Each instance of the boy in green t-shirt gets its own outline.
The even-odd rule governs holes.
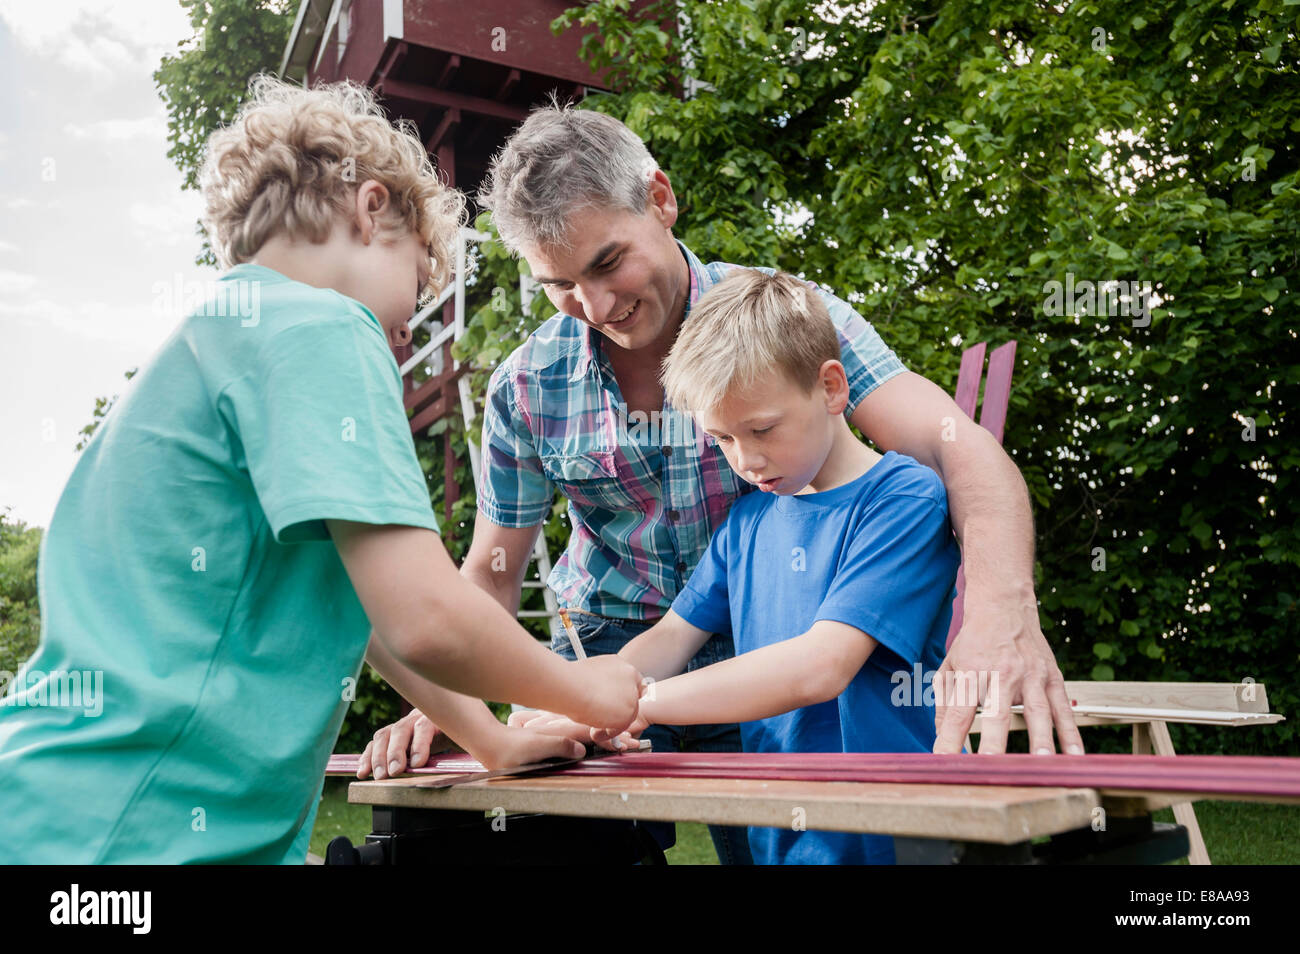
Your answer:
[[[401,382],[390,345],[404,343],[419,293],[445,284],[464,201],[439,181],[417,136],[390,124],[366,89],[344,83],[309,91],[261,76],[235,124],[212,135],[201,178],[212,246],[228,270],[169,338],[101,427],[79,461],[60,499],[41,549],[42,640],[0,706],[0,863],[166,862],[301,863],[305,856],[324,769],[365,657],[403,695],[490,768],[582,753],[577,742],[500,725],[480,698],[509,699],[595,724],[625,726],[636,716],[640,674],[615,656],[569,663],[531,639],[493,598],[460,577],[441,543],[403,408]]]

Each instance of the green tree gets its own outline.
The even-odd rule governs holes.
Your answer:
[[[8,690],[9,674],[16,672],[37,648],[40,634],[40,622],[37,591],[37,565],[42,533],[40,528],[27,526],[23,521],[12,518],[10,508],[0,512],[0,696]]]
[[[258,71],[276,71],[289,36],[298,4],[292,0],[179,0],[190,19],[193,35],[182,42],[177,52],[164,57],[153,79],[168,112],[168,155],[184,175],[184,188],[195,190],[207,138],[216,128],[233,120],[246,95],[248,82]],[[197,264],[217,265],[200,224],[195,230],[204,240]]]

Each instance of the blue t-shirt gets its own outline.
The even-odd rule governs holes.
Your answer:
[[[0,706],[0,863],[303,863],[327,763],[360,671],[369,633],[368,621],[324,522],[331,519],[438,529],[403,407],[401,379],[381,324],[361,302],[245,263],[223,275],[209,300],[182,322],[99,428],[68,481],[44,539],[39,565],[42,641]]]
[[[945,489],[936,473],[909,457],[890,451],[860,478],[822,493],[782,496],[754,492],[738,499],[672,609],[697,628],[733,635],[737,655],[803,634],[818,620],[842,621],[873,637],[879,644],[839,698],[740,726],[745,752],[930,752],[936,738],[933,703],[927,704],[923,686],[911,687],[921,673],[932,674],[943,662],[960,554],[949,522]],[[894,864],[893,838],[888,836],[751,827],[748,834],[757,864]]]

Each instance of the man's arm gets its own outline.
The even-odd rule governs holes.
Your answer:
[[[509,528],[496,525],[479,510],[476,518],[471,545],[460,570],[463,577],[487,593],[513,617],[517,615],[521,600],[523,582],[541,524],[526,528]]]
[[[999,691],[984,700],[980,753],[1005,753],[1011,705],[1023,702],[1031,752],[1055,751],[1051,735],[1054,721],[1063,751],[1083,753],[1083,745],[1072,715],[1061,672],[1041,630],[1033,584],[1033,524],[1026,485],[1014,463],[990,433],[967,417],[944,391],[920,375],[905,371],[871,391],[851,415],[850,421],[881,449],[903,453],[936,470],[946,486],[951,522],[961,544],[965,579],[963,624],[938,675],[945,678],[956,672],[997,672]],[[959,753],[976,712],[974,705],[944,705],[936,693],[936,752]]]
[[[350,579],[374,629],[376,639],[398,664],[428,681],[476,698],[506,699],[559,712],[587,722],[608,718],[624,727],[634,719],[640,684],[640,674],[618,657],[598,657],[579,663],[569,662],[539,645],[500,604],[460,575],[433,531],[403,526],[377,526],[333,520],[327,523]]]
[[[832,699],[844,691],[877,645],[877,641],[854,626],[822,619],[801,635],[656,683],[642,698],[638,723],[681,725],[742,722],[765,718]]]

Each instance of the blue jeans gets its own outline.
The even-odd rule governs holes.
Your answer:
[[[738,725],[710,724],[685,726],[652,725],[642,734],[642,738],[649,739],[655,752],[719,752],[742,751]],[[570,609],[569,615],[587,655],[615,654],[654,623],[632,620],[620,620]],[[753,865],[745,827],[708,825],[710,835],[721,864]],[[730,636],[714,634],[688,664],[688,672],[734,656],[733,642]],[[670,822],[641,822],[665,851],[675,844],[675,825]],[[576,657],[563,627],[553,626],[551,649],[570,660]]]

